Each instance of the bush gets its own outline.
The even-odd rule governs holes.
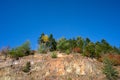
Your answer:
[[[66,80],[72,80],[72,78],[68,77],[68,79]]]
[[[113,65],[120,65],[120,55],[116,54],[110,54],[109,53],[108,58],[112,61]]]
[[[106,54],[101,57],[101,61],[103,62],[104,58],[108,58],[112,63],[112,64],[116,66],[119,65],[120,65],[120,55],[116,54]]]
[[[26,73],[30,71],[31,63],[29,62],[27,62],[23,69],[23,73],[24,72]]]
[[[9,47],[7,47],[3,48],[0,52],[2,56],[3,54],[4,58],[5,61],[8,56],[9,52]]]
[[[90,42],[90,44],[89,42],[87,46],[86,44],[84,55],[85,53],[85,56],[93,58],[95,57],[95,47],[94,43]]]
[[[82,52],[79,47],[75,47],[73,50],[73,52],[77,53],[81,53]]]
[[[70,43],[67,39],[66,41],[66,38],[62,38],[58,41],[57,48],[59,51],[64,52],[68,49],[70,49]]]
[[[43,54],[47,53],[47,50],[45,46],[44,45],[40,45],[39,49],[38,47],[38,52]]]
[[[109,59],[105,58],[104,60],[104,64],[103,73],[107,76],[105,77],[109,80],[117,80],[118,76],[118,71],[116,71],[115,67],[114,69],[112,63]]]
[[[9,51],[9,54],[11,58],[14,58],[19,59],[17,58],[25,56],[23,53],[15,49],[13,49]]]
[[[30,43],[31,42],[27,41],[19,47],[18,46],[18,50],[20,50],[20,53],[21,51],[24,55],[25,53],[25,57],[26,56],[30,55],[30,50],[31,52],[30,47]]]
[[[51,55],[52,58],[57,58],[57,54],[53,52]]]
[[[68,49],[64,52],[68,55],[70,54],[70,50]]]
[[[18,47],[14,48],[10,50],[9,49],[9,53],[10,57],[15,58],[17,58],[30,55],[31,50],[30,49],[30,45],[29,41],[26,41],[25,43]]]
[[[30,53],[30,55],[33,55],[37,52],[35,50],[31,50]]]

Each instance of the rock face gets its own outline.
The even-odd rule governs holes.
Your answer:
[[[36,54],[33,56],[29,56],[22,58],[18,61],[14,62],[18,64],[14,64],[11,68],[11,66],[3,67],[5,68],[0,68],[0,80],[103,80],[105,76],[102,74],[101,70],[102,64],[93,59],[91,59],[84,57],[79,54],[74,54],[66,55],[58,53],[58,58],[52,59],[54,58],[51,58],[50,54]],[[31,71],[29,73],[25,73],[22,71],[22,67],[26,64],[27,61],[30,61],[31,63]]]

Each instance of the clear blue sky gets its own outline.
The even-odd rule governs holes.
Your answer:
[[[52,33],[56,39],[60,39],[58,38],[65,36],[63,37],[71,38],[77,36],[81,36],[84,38],[88,37],[93,41],[99,41],[104,38],[108,41],[111,45],[120,46],[120,0],[0,0],[0,48],[2,48],[2,46],[6,46],[8,45],[12,47],[16,47],[16,46],[20,45],[27,40],[30,40],[32,48],[35,49],[37,46],[37,40],[39,36],[42,32],[48,34]]]

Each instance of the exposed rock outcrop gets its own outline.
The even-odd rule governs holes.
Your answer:
[[[22,58],[17,61],[16,60],[11,68],[11,66],[5,67],[0,69],[0,80],[65,80],[69,79],[76,80],[103,80],[105,77],[102,73],[101,71],[102,63],[99,62],[94,59],[89,59],[91,58],[84,57],[79,54],[75,54],[65,55],[61,53],[58,53],[58,58],[53,59],[52,57],[51,59],[50,53],[46,54],[36,54],[33,56],[27,56]],[[31,63],[31,69],[29,73],[24,73],[22,70],[22,68],[26,63],[28,61],[32,62]],[[5,62],[2,62],[0,66],[2,65],[2,63],[4,64]],[[6,63],[10,61],[5,61],[7,62]]]

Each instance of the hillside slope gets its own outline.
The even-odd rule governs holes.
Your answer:
[[[37,54],[24,57],[18,60],[13,62],[11,59],[7,59],[6,61],[1,61],[0,64],[0,80],[103,80],[105,79],[105,75],[102,74],[101,69],[103,65],[99,62],[94,59],[89,59],[91,58],[84,57],[79,54],[75,54],[65,55],[62,53],[56,53],[58,54],[58,58],[51,58],[51,53],[47,53],[49,54]],[[31,69],[29,73],[24,73],[22,70],[25,65],[29,60],[31,63]]]

